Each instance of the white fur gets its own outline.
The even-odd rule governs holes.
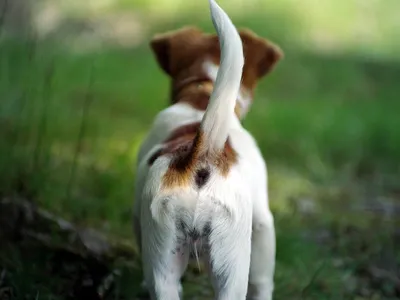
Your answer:
[[[190,245],[198,242],[191,240],[187,243],[176,223],[183,222],[193,229],[203,229],[210,223],[211,231],[206,242],[205,255],[208,259],[210,272],[217,300],[272,300],[275,251],[275,239],[273,219],[268,206],[266,165],[256,143],[250,134],[242,127],[233,110],[238,93],[243,63],[242,44],[237,41],[238,35],[227,15],[211,0],[210,1],[212,17],[222,43],[222,61],[216,80],[211,102],[205,114],[184,103],[175,104],[159,113],[150,132],[139,151],[135,186],[134,227],[142,255],[144,275],[152,300],[180,300],[180,278],[188,264]],[[206,140],[211,149],[221,149],[229,135],[232,146],[238,154],[239,160],[231,169],[227,177],[223,177],[212,165],[210,179],[200,190],[194,186],[167,189],[163,188],[161,182],[170,162],[170,156],[161,156],[149,167],[148,160],[173,130],[185,124],[202,121],[202,128],[207,135]]]
[[[210,97],[210,101],[202,121],[202,127],[208,146],[214,150],[219,150],[223,148],[228,137],[229,130],[234,114],[234,110],[241,83],[242,71],[244,63],[243,48],[242,42],[238,32],[227,15],[218,5],[214,0],[210,0],[211,17],[219,39],[221,51],[221,57],[220,68],[217,74],[214,88]]]

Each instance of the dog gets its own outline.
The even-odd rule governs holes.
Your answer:
[[[158,64],[171,79],[171,105],[157,114],[151,130],[139,149],[135,186],[134,217],[134,231],[142,256],[144,279],[152,300],[179,300],[182,294],[180,280],[187,266],[191,251],[203,254],[211,279],[217,300],[272,300],[274,286],[275,252],[275,239],[274,222],[268,202],[266,165],[256,142],[248,131],[242,127],[241,121],[249,110],[257,81],[273,70],[276,64],[283,56],[281,49],[270,41],[260,38],[249,30],[237,30],[227,15],[214,0],[209,0],[212,21],[217,34],[206,34],[194,26],[154,36],[150,43]]]

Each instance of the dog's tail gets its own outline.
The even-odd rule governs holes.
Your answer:
[[[220,67],[218,71],[213,91],[210,97],[210,101],[201,124],[201,131],[204,143],[203,146],[212,151],[219,151],[223,148],[228,137],[228,133],[230,125],[234,116],[234,110],[240,87],[244,61],[242,41],[235,27],[229,17],[219,6],[214,0],[209,0],[212,20],[218,36],[221,50],[221,54]]]

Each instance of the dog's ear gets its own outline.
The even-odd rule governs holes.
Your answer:
[[[186,27],[173,31],[157,35],[150,41],[150,45],[156,57],[158,64],[165,72],[171,76],[173,76],[181,69],[186,66],[194,60],[202,47],[202,42],[204,38],[202,31],[195,27]]]
[[[269,41],[258,36],[250,30],[246,29],[241,29],[239,33],[241,37],[243,45],[245,58],[245,68],[250,70],[250,68],[255,70],[255,76],[259,79],[264,76],[271,71],[275,66],[278,61],[283,58],[283,52],[280,47]]]

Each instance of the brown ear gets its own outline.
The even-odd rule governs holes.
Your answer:
[[[185,27],[178,30],[156,35],[150,42],[150,45],[156,57],[158,64],[165,72],[171,76],[173,76],[182,68],[195,59],[195,54],[198,53],[199,47],[202,47],[202,41],[204,37],[203,33],[197,27]]]
[[[239,31],[243,44],[247,67],[255,69],[257,77],[260,78],[264,76],[271,71],[279,60],[283,58],[283,52],[280,47],[269,41],[258,36],[251,31],[246,29],[243,29]]]

